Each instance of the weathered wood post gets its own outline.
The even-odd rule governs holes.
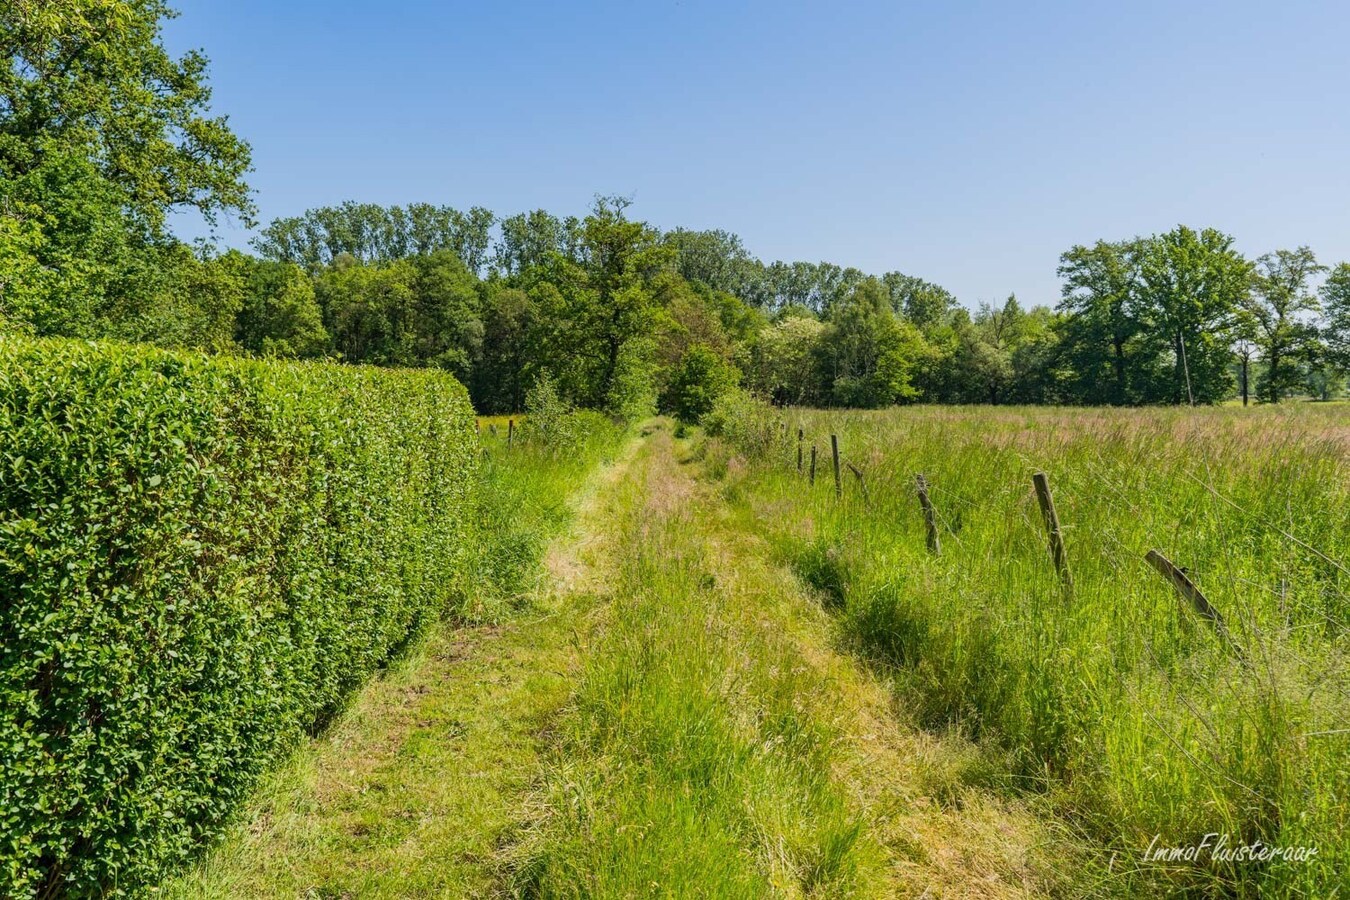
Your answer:
[[[816,479],[817,457],[817,447],[814,443],[811,447],[809,474],[809,484],[813,487]]]
[[[831,433],[831,440],[834,480],[836,495],[837,499],[842,497],[842,486],[837,435]]]
[[[800,426],[797,431],[797,471],[800,475],[803,470],[803,448],[804,434],[803,430]]]
[[[1222,616],[1208,601],[1200,590],[1189,578],[1187,574],[1169,560],[1159,550],[1153,549],[1146,554],[1145,559],[1156,571],[1171,583],[1181,597],[1189,602],[1198,613],[1215,624],[1223,625]]]
[[[927,480],[923,474],[917,474],[916,483],[918,497],[925,520],[927,535],[927,546],[929,551],[935,555],[940,555],[941,550],[937,519],[935,509],[929,497]]]
[[[1072,576],[1067,557],[1060,524],[1046,474],[1042,472],[1035,472],[1032,478],[1037,498],[1049,537],[1051,553],[1054,564],[1065,589],[1071,593],[1073,589]]]
[[[862,494],[865,501],[870,500],[863,473],[857,466],[850,462],[845,464],[851,472],[856,478]]]
[[[508,449],[511,449],[513,445],[514,433],[514,419],[509,419],[508,424]]]
[[[1186,572],[1175,565],[1156,549],[1152,549],[1145,555],[1145,560],[1174,587],[1180,597],[1189,603],[1196,612],[1208,621],[1214,629],[1228,644],[1242,662],[1247,663],[1245,655],[1232,636],[1221,613],[1213,606],[1189,577]]]

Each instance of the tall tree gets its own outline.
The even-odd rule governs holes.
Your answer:
[[[1305,246],[1292,251],[1280,250],[1259,257],[1253,279],[1252,290],[1246,299],[1245,311],[1255,325],[1254,337],[1266,366],[1261,392],[1267,401],[1277,403],[1287,391],[1302,386],[1304,379],[1294,363],[1296,357],[1305,356],[1318,337],[1316,327],[1306,316],[1319,310],[1318,300],[1308,284],[1314,276],[1326,271],[1326,267],[1318,264],[1312,250]]]
[[[1132,382],[1138,348],[1135,340],[1141,326],[1134,316],[1133,300],[1140,288],[1139,273],[1143,243],[1135,240],[1112,243],[1100,240],[1093,246],[1075,246],[1061,256],[1058,272],[1063,281],[1060,310],[1068,316],[1063,325],[1065,355],[1070,361],[1073,374],[1071,389],[1079,403],[1121,405],[1138,402],[1137,388]]]
[[[918,394],[913,382],[913,374],[925,351],[924,339],[913,325],[897,318],[891,310],[889,293],[879,279],[869,278],[861,281],[832,306],[828,326],[819,343],[823,371],[827,375],[832,402],[840,406],[879,407],[915,398]]]
[[[754,276],[754,261],[737,235],[721,230],[694,231],[678,228],[665,234],[663,240],[674,249],[676,270],[687,280],[700,282],[716,290],[740,296],[748,302],[754,301],[744,296]]]
[[[1325,315],[1324,340],[1332,364],[1344,373],[1350,371],[1350,263],[1342,262],[1332,269],[1321,289],[1321,299]]]
[[[1230,394],[1233,379],[1229,368],[1232,339],[1240,310],[1249,293],[1252,265],[1233,249],[1233,238],[1213,229],[1195,230],[1181,225],[1169,233],[1152,238],[1142,246],[1140,266],[1140,287],[1133,310],[1157,364],[1151,367],[1151,382],[1141,399],[1147,402],[1194,403],[1216,403]]]
[[[38,169],[53,152],[73,152],[93,162],[99,174],[119,189],[130,212],[157,230],[171,208],[193,207],[212,220],[218,212],[235,211],[248,218],[253,209],[243,177],[250,169],[250,148],[230,131],[225,119],[208,115],[211,93],[206,80],[207,58],[195,50],[176,60],[162,46],[162,23],[175,14],[163,0],[12,0],[0,7],[0,46],[6,51],[0,69],[0,170],[10,179]]]
[[[236,324],[235,341],[242,349],[255,355],[300,358],[319,357],[327,351],[329,338],[322,321],[322,312],[316,299],[313,280],[296,264],[249,258],[247,267],[248,271],[246,293]]]
[[[542,209],[503,218],[500,223],[500,236],[495,248],[494,265],[504,275],[516,275],[545,262],[549,254],[559,253],[575,259],[579,240],[580,221],[574,217],[559,218]]]
[[[421,204],[387,207],[348,201],[340,205],[309,210],[300,216],[278,219],[264,229],[253,245],[265,258],[294,263],[314,273],[345,255],[362,262],[390,262],[444,250],[452,251],[471,272],[479,275],[487,265],[494,214],[478,206],[465,213],[450,207]]]
[[[957,304],[956,298],[947,289],[917,277],[906,275],[900,272],[889,272],[881,277],[889,292],[893,310],[898,314],[902,314],[921,330],[940,324]]]
[[[598,402],[617,414],[632,415],[655,400],[654,343],[652,339],[657,303],[650,289],[652,278],[674,266],[673,249],[661,243],[658,232],[646,223],[627,219],[628,200],[616,197],[598,197],[591,213],[582,223],[581,242],[585,288],[575,295],[589,300],[581,310],[581,325],[599,347],[600,365],[594,388]]]
[[[231,133],[224,119],[210,117],[205,57],[194,51],[177,60],[163,48],[160,29],[172,10],[156,0],[13,0],[0,5],[0,46],[6,50],[0,68],[0,260],[0,316],[35,333],[86,336],[170,333],[179,323],[147,321],[143,316],[156,305],[167,314],[172,305],[153,295],[161,281],[181,276],[180,285],[203,284],[196,259],[164,234],[165,217],[174,209],[194,208],[213,221],[220,212],[236,212],[249,222],[253,209],[243,178],[250,166],[250,148]],[[181,274],[164,271],[164,266],[181,266]],[[179,331],[174,341],[197,331]]]

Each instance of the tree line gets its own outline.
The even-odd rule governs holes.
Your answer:
[[[544,378],[569,402],[628,416],[658,408],[695,418],[719,393],[739,384],[781,403],[860,407],[908,403],[1207,404],[1239,396],[1275,402],[1293,394],[1337,397],[1350,367],[1350,264],[1323,267],[1306,246],[1246,260],[1220,230],[1182,227],[1152,236],[1074,246],[1059,259],[1062,293],[1056,304],[1025,306],[1014,297],[969,309],[942,286],[898,271],[875,275],[827,262],[762,262],[727,231],[662,230],[632,217],[624,198],[600,197],[586,216],[560,216],[541,210],[501,217],[485,209],[347,203],[277,220],[262,229],[249,252],[182,243],[166,225],[173,210],[193,208],[212,220],[225,213],[253,225],[249,147],[210,111],[205,58],[194,52],[176,60],[163,50],[160,29],[170,10],[162,0],[51,0],[7,5],[0,13],[0,42],[10,50],[0,76],[0,328],[42,335],[111,338],[210,351],[450,370],[464,382],[482,413],[517,411],[533,383]]]

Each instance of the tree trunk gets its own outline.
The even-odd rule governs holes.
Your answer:
[[[1181,332],[1177,331],[1174,337],[1174,347],[1176,374],[1174,389],[1174,405],[1181,405],[1187,394],[1186,380],[1187,376],[1187,365],[1185,361]]]
[[[1244,353],[1241,358],[1241,383],[1242,403],[1244,408],[1248,406],[1249,400],[1249,362],[1250,354]]]
[[[1115,376],[1115,393],[1114,404],[1119,405],[1126,405],[1127,401],[1126,378],[1126,369],[1123,351],[1123,340],[1117,335],[1113,335],[1113,341]]]

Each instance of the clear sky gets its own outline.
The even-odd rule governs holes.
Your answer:
[[[1057,257],[1072,244],[1166,230],[1178,223],[1223,228],[1248,255],[1308,243],[1325,263],[1350,260],[1350,4],[1343,2],[955,2],[666,0],[627,2],[176,0],[182,16],[167,29],[172,49],[203,48],[211,59],[214,105],[253,146],[256,170],[251,178],[263,221],[348,199],[389,204],[422,201],[507,214],[542,207],[559,214],[583,213],[596,193],[633,195],[633,214],[662,227],[725,228],[763,259],[830,261],[876,273],[896,269],[942,283],[969,305],[1015,293],[1026,303],[1055,302]],[[228,223],[218,233],[224,244],[244,245],[250,235]]]

